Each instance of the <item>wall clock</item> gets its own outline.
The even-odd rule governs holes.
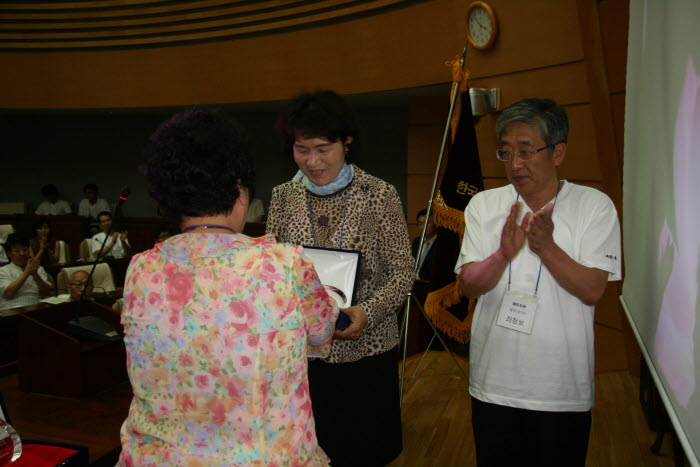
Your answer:
[[[475,48],[481,50],[485,50],[489,48],[494,44],[497,33],[497,22],[495,14],[490,5],[483,1],[474,1],[469,6],[466,14],[467,34],[467,38],[470,44]]]

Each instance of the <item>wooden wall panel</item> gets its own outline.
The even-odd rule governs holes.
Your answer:
[[[474,78],[512,73],[517,71],[530,70],[581,60],[583,56],[579,35],[578,15],[575,0],[536,0],[524,1],[502,0],[488,0],[498,18],[498,35],[494,47],[484,52],[472,49],[468,51],[469,66]],[[470,1],[460,2],[461,7],[458,13],[464,17],[466,7]]]
[[[594,328],[595,340],[595,369],[597,373],[612,371],[618,371],[628,369],[628,364],[626,358],[626,353],[625,342],[622,334],[619,330],[613,329],[603,325],[595,324]]]
[[[605,55],[605,64],[609,89],[611,93],[617,93],[625,90],[626,80],[627,45],[629,21],[629,0],[603,0],[598,2],[601,30]]]
[[[414,228],[416,224],[416,214],[422,209],[426,208],[429,201],[429,195],[433,179],[432,174],[428,175],[408,175],[407,186],[408,186],[407,195],[407,221],[412,232],[414,232],[413,236],[418,235]]]
[[[318,88],[331,88],[346,94],[396,89],[442,83],[450,80],[450,70],[443,64],[464,46],[464,22],[455,12],[460,1],[437,0],[380,15],[306,30],[224,42],[146,49],[98,52],[0,53],[0,61],[7,72],[0,74],[0,105],[4,108],[87,108],[142,107],[264,101],[286,99],[302,91]]]
[[[443,96],[415,96],[411,97],[408,108],[408,120],[411,126],[426,125],[435,125],[444,128],[450,104],[450,96],[447,94]],[[448,68],[445,66],[445,78],[449,80]]]
[[[408,174],[416,174],[433,175],[439,155],[441,143],[444,132],[444,128],[438,125],[416,125],[411,127],[408,136],[408,149],[411,155],[408,160]]]
[[[611,94],[611,103],[613,115],[614,131],[620,160],[623,160],[624,150],[624,129],[625,107],[625,93]]]
[[[609,282],[605,292],[602,298],[596,307],[595,314],[595,322],[599,323],[618,330],[622,330],[622,323],[623,319],[626,319],[622,314],[618,312],[619,302],[619,295],[618,284],[615,282]]]
[[[559,173],[562,178],[597,181],[602,180],[597,156],[596,135],[594,129],[592,109],[590,105],[586,105],[569,106],[565,107],[568,114],[570,127],[566,158],[560,169]]]
[[[481,78],[475,78],[470,81],[470,86],[476,88],[501,88],[501,105],[505,107],[519,100],[529,97],[549,97],[564,105],[586,102],[588,98],[584,64],[580,61],[548,66],[547,67]]]
[[[357,93],[429,85],[449,81],[450,75],[443,62],[461,51],[465,41],[465,13],[468,2],[457,0],[436,0],[379,15],[300,31],[213,43],[120,51],[0,53],[4,69],[13,71],[0,75],[0,105],[4,108],[88,108],[141,107],[261,101],[285,99],[301,91],[318,87],[333,88],[342,93]],[[469,50],[469,59],[473,77],[478,78],[541,68],[578,61],[582,56],[575,0],[514,2],[507,0],[492,0],[492,4],[498,15],[500,32],[495,47],[487,53]]]

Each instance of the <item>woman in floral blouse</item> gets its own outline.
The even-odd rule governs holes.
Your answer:
[[[350,316],[351,324],[346,330],[336,331],[330,355],[325,359],[312,362],[309,369],[309,380],[319,443],[330,458],[333,467],[383,466],[398,456],[402,449],[402,433],[399,400],[397,353],[398,337],[397,310],[405,299],[413,282],[414,266],[403,208],[396,189],[388,183],[365,172],[350,162],[358,153],[359,135],[357,120],[344,98],[331,91],[318,91],[298,96],[280,117],[278,124],[285,150],[300,168],[297,177],[273,189],[266,230],[293,244],[362,251],[355,305],[343,310]]]
[[[248,191],[254,176],[243,130],[221,111],[191,110],[174,116],[155,132],[145,153],[145,171],[149,192],[169,214],[180,219],[182,233],[133,258],[127,274],[123,315],[129,374],[134,394],[129,414],[121,429],[122,451],[119,465],[226,466],[326,466],[329,461],[317,444],[307,378],[307,358],[328,356],[337,313],[310,263],[301,257],[301,248],[278,244],[271,236],[254,239],[241,234],[249,201]]]

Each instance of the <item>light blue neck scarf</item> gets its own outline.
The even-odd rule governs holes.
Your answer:
[[[324,196],[332,195],[348,186],[354,177],[354,170],[352,164],[345,163],[343,167],[335,179],[327,185],[320,186],[313,183],[299,170],[293,179],[301,181],[308,190],[315,195]]]

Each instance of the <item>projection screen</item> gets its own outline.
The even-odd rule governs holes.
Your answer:
[[[628,51],[625,122],[625,149],[623,190],[625,278],[621,300],[676,430],[692,465],[698,466],[700,447],[700,386],[698,382],[700,363],[700,330],[697,324],[700,275],[700,60],[700,3],[696,0],[631,0]]]

